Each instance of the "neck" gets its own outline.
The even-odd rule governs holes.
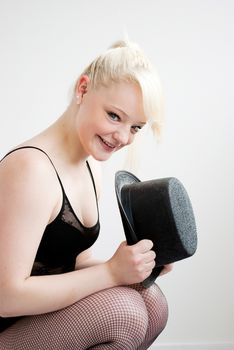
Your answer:
[[[50,126],[40,134],[25,143],[37,146],[42,148],[57,159],[60,159],[61,162],[65,162],[71,165],[76,165],[84,163],[87,159],[89,155],[85,153],[78,137],[76,123],[77,107],[75,103],[71,101],[71,103],[63,114]]]
[[[52,127],[55,131],[56,138],[59,145],[60,154],[67,158],[71,163],[78,163],[86,160],[89,155],[85,153],[78,137],[76,121],[77,111],[77,106],[75,106],[71,103],[63,114],[55,123]]]

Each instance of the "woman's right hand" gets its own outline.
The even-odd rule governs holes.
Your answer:
[[[155,259],[156,255],[154,251],[152,250],[153,244],[151,240],[144,239],[133,245],[127,245],[126,241],[122,242],[116,251],[112,258],[107,261],[110,270],[116,284],[119,285],[127,285],[141,282],[148,277],[151,273],[155,265]]]

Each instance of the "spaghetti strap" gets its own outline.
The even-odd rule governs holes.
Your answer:
[[[35,149],[45,154],[49,160],[53,167],[57,176],[59,182],[62,190],[63,194],[65,194],[65,191],[61,180],[59,176],[56,168],[48,154],[43,150],[41,148],[34,146],[23,146],[15,148],[7,153],[1,160],[1,161],[7,157],[9,155],[14,152],[18,150],[25,149]]]
[[[89,171],[90,175],[93,185],[95,193],[96,199],[97,201],[97,194],[96,187],[94,179],[91,168],[88,161],[86,161],[87,167]]]

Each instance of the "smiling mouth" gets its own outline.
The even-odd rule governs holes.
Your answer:
[[[116,145],[114,145],[105,140],[100,136],[99,137],[100,139],[103,144],[111,150],[117,149],[118,146]]]

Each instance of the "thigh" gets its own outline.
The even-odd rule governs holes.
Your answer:
[[[125,349],[132,350],[137,349],[144,339],[148,325],[148,315],[142,298],[138,292],[127,287],[116,287],[99,292],[89,296],[66,308],[55,312],[44,314],[24,317],[0,334],[0,348],[3,350],[44,350],[48,349],[65,350],[77,349],[82,350],[103,345],[101,348],[106,349]]]

